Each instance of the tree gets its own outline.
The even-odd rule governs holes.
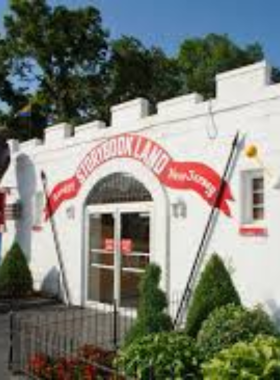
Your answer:
[[[183,79],[183,86],[186,92],[197,92],[208,98],[213,97],[215,93],[215,78],[216,74],[256,62],[262,60],[264,55],[260,45],[256,43],[242,48],[237,45],[225,35],[210,34],[203,38],[186,39],[180,46],[178,57],[178,61],[184,74]]]
[[[31,273],[27,263],[26,258],[20,246],[17,242],[14,242],[12,246],[4,258],[2,263],[0,267],[0,295],[4,297],[19,297],[28,296],[32,292],[33,286],[33,281]]]
[[[167,302],[165,294],[159,287],[161,272],[160,268],[155,264],[149,264],[146,268],[140,283],[140,300],[138,309],[136,322],[128,333],[125,339],[125,344],[128,345],[137,340],[149,334],[164,331],[169,331],[172,327],[172,322],[170,317],[166,314],[165,310],[167,306]]]
[[[138,97],[148,98],[154,110],[158,102],[189,92],[198,92],[208,98],[215,94],[215,74],[258,61],[263,58],[263,52],[259,44],[249,45],[243,48],[237,45],[225,35],[210,34],[204,38],[187,39],[182,44],[177,57],[169,57],[158,47],[147,48],[137,39],[126,35],[117,40],[109,42],[108,33],[103,27],[99,10],[92,6],[70,9],[64,6],[50,6],[46,0],[10,0],[10,11],[4,18],[4,36],[0,37],[0,101],[6,105],[0,112],[0,120],[7,128],[8,136],[22,140],[38,137],[42,137],[44,129],[50,120],[54,123],[62,121],[78,124],[94,119],[109,120],[109,111],[111,106]],[[31,106],[31,116],[27,119],[20,118],[18,111],[27,105]],[[273,67],[273,79],[280,82],[280,70]]]
[[[0,97],[1,101],[7,104],[11,104],[13,100],[15,95],[11,81],[9,79],[10,67],[10,63],[7,54],[7,49],[6,42],[4,38],[0,37]]]
[[[12,137],[11,134],[7,134],[7,128],[9,124],[13,117],[14,111],[25,98],[20,89],[16,89],[13,82],[12,71],[12,60],[10,54],[8,43],[4,37],[0,36],[0,103],[1,101],[0,119],[1,127],[0,134],[1,138]]]
[[[124,36],[111,44],[111,52],[108,64],[108,71],[109,77],[107,101],[108,105],[112,105],[126,101],[134,98],[141,97],[148,98],[153,106],[160,101],[180,94],[181,85],[179,72],[179,68],[175,59],[168,58],[161,49],[154,47],[150,49],[146,48],[139,40],[128,36]]]
[[[148,98],[154,106],[157,102],[172,98],[177,96],[182,95],[181,70],[176,59],[167,57],[161,49],[157,47],[152,47],[150,50],[151,70],[150,87]]]
[[[39,114],[46,124],[48,116],[52,114],[56,121],[66,121],[79,122],[97,117],[104,81],[104,67],[107,51],[107,33],[102,27],[100,12],[92,6],[76,9],[69,9],[63,6],[50,7],[45,0],[11,0],[11,13],[5,17],[4,22],[6,33],[6,39],[13,62],[13,68],[14,76],[18,78],[24,89],[30,103],[36,106],[37,120]]]
[[[229,304],[240,305],[240,299],[229,274],[222,260],[218,255],[214,254],[209,261],[201,275],[200,279],[195,290],[187,315],[186,331],[190,336],[195,337],[200,329],[201,325],[216,308]]]

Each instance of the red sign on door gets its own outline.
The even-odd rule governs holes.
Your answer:
[[[130,254],[132,251],[132,240],[130,239],[121,239],[120,244],[121,253],[124,254]],[[115,242],[113,238],[105,238],[104,241],[104,249],[107,251],[113,252],[115,247]]]
[[[130,254],[132,251],[132,240],[130,239],[122,239],[121,242],[121,250],[122,254]]]
[[[104,243],[104,249],[107,251],[114,251],[114,239],[112,238],[105,238]]]

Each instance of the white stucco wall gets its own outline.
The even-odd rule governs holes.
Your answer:
[[[230,219],[221,212],[206,251],[207,255],[217,251],[233,271],[233,278],[244,302],[248,305],[263,303],[271,313],[277,314],[280,307],[280,238],[279,230],[280,220],[280,190],[271,185],[280,174],[280,84],[270,84],[270,68],[265,61],[217,76],[217,97],[206,102],[196,93],[169,100],[158,104],[158,114],[148,115],[147,100],[138,99],[112,108],[112,119],[110,128],[105,128],[104,123],[99,121],[76,127],[73,135],[71,125],[61,124],[47,129],[44,143],[36,140],[21,144],[12,141],[12,164],[3,181],[3,186],[13,187],[11,193],[19,197],[23,205],[23,217],[16,225],[9,221],[4,238],[4,249],[7,249],[16,235],[26,252],[35,275],[41,280],[58,264],[49,222],[44,223],[42,231],[31,231],[31,200],[34,193],[42,188],[39,174],[42,169],[47,173],[49,190],[58,183],[72,176],[84,156],[97,144],[113,136],[123,133],[134,133],[151,139],[160,145],[177,161],[196,161],[206,164],[222,175],[235,133],[240,130],[245,146],[253,143],[258,146],[263,163],[270,169],[273,179],[266,175],[266,217],[262,224],[267,230],[267,236],[242,236],[239,232],[242,211],[241,174],[244,170],[260,168],[260,163],[245,156],[242,145],[230,180],[230,184],[235,201],[230,203],[232,215]],[[194,192],[171,189],[163,186],[152,172],[139,162],[129,158],[116,158],[97,168],[88,179],[76,198],[64,202],[54,215],[73,301],[78,304],[83,302],[85,269],[85,204],[88,193],[97,181],[114,172],[124,170],[132,174],[143,183],[153,196],[154,206],[152,259],[163,267],[162,285],[170,296],[183,290],[210,211],[210,206]],[[187,204],[187,218],[174,218],[171,205],[180,199]],[[75,212],[75,219],[69,219],[66,210],[73,205]]]

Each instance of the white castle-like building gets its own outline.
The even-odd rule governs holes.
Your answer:
[[[280,147],[280,84],[271,84],[269,64],[262,62],[218,75],[216,79],[216,98],[205,101],[196,93],[179,97],[158,103],[156,114],[150,115],[148,100],[136,99],[111,108],[111,125],[107,127],[101,120],[74,127],[64,123],[47,128],[43,141],[35,139],[22,143],[10,140],[11,164],[2,181],[2,187],[7,190],[6,203],[11,210],[19,203],[21,212],[6,220],[2,251],[4,255],[16,237],[27,256],[37,284],[52,288],[62,269],[56,252],[59,248],[71,302],[78,305],[97,305],[116,301],[121,308],[133,307],[137,304],[139,278],[148,262],[158,263],[162,270],[162,287],[170,298],[183,292],[207,223],[212,212],[211,227],[202,248],[203,266],[213,252],[218,253],[232,270],[232,277],[244,303],[249,306],[261,303],[276,319],[280,308]],[[217,195],[222,189],[222,196],[213,213]],[[239,134],[236,146],[231,145],[238,130]],[[226,177],[221,181],[229,160]],[[49,196],[46,206],[44,189]]]

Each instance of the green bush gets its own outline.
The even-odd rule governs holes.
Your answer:
[[[234,380],[238,379],[243,380],[280,380],[280,341],[274,337],[257,336],[253,342],[240,342],[228,349],[221,352],[208,363],[207,363],[202,366],[203,370],[204,380]]]
[[[140,282],[140,299],[138,308],[136,321],[128,333],[125,339],[125,345],[131,344],[134,341],[148,334],[171,330],[172,326],[171,318],[166,314],[165,310],[167,306],[167,302],[165,294],[159,287],[161,272],[160,268],[154,264],[149,264]]]
[[[226,306],[216,309],[202,325],[202,327],[197,336],[197,343],[204,360],[209,360],[217,353],[222,350],[231,346],[239,341],[250,341],[260,334],[278,336],[278,331],[266,313],[262,309],[258,308],[251,310],[246,310],[240,306],[230,305],[226,305]]]
[[[218,255],[214,254],[209,261],[201,275],[199,282],[195,290],[187,315],[186,331],[189,336],[196,337],[203,321],[209,316],[211,312],[217,308],[230,303],[240,305],[240,299],[231,279],[230,275],[225,267],[224,263]]]
[[[27,263],[26,258],[20,246],[17,242],[14,242],[12,246],[5,256],[2,263],[0,267],[0,296],[5,297],[22,297],[26,296],[32,292],[33,286],[33,281],[31,273]]]
[[[116,361],[117,366],[130,378],[145,379],[193,379],[200,380],[200,365],[199,356],[194,341],[184,333],[174,332],[163,332],[156,334],[151,334],[133,343],[129,346],[120,351],[119,355]]]

